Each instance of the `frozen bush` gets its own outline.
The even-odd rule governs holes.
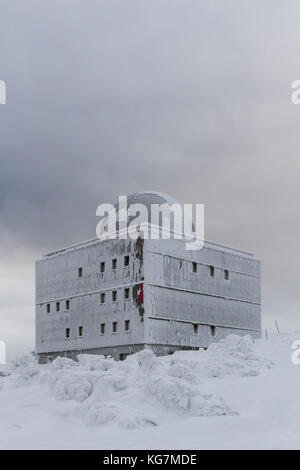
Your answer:
[[[82,371],[66,372],[66,370],[63,374],[59,373],[54,379],[53,389],[55,398],[60,401],[65,400],[74,400],[80,402],[85,400],[92,394],[93,390],[93,384],[92,380],[90,376],[87,372]]]

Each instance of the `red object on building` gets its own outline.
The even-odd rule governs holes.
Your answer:
[[[139,287],[139,298],[140,304],[143,304],[143,284],[140,284]]]

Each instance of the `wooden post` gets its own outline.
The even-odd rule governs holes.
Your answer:
[[[267,327],[265,330],[266,340],[268,340],[268,334]]]
[[[280,335],[280,331],[279,328],[278,323],[275,319],[275,323],[278,333],[278,335]]]

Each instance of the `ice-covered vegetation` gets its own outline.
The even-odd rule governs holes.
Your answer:
[[[256,377],[261,371],[272,367],[272,363],[254,352],[254,344],[250,336],[242,337],[232,335],[217,343],[211,345],[207,351],[181,351],[165,357],[156,357],[151,350],[145,350],[128,358],[121,363],[101,356],[82,355],[78,356],[78,363],[66,358],[57,358],[52,364],[39,366],[34,356],[29,354],[1,368],[0,386],[4,389],[14,389],[25,386],[44,387],[50,390],[57,402],[70,401],[78,403],[72,409],[72,414],[81,419],[86,425],[103,426],[111,424],[123,429],[131,429],[149,426],[159,426],[167,422],[170,417],[175,415],[179,419],[194,417],[237,416],[239,411],[231,407],[219,393],[210,392],[209,383],[214,380],[220,380],[230,377]]]

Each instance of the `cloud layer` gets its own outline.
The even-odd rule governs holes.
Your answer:
[[[100,202],[114,202],[119,195],[145,189],[152,189],[169,193],[183,202],[198,202],[206,204],[206,236],[210,239],[253,251],[263,260],[264,306],[266,314],[275,316],[287,327],[300,328],[297,310],[299,269],[298,241],[300,229],[297,204],[300,196],[299,175],[299,138],[300,108],[291,104],[291,82],[299,77],[299,1],[265,1],[137,0],[54,0],[41,2],[37,0],[0,0],[0,78],[7,84],[7,104],[0,107],[0,256],[4,265],[31,265],[43,252],[94,236],[96,224],[95,209]],[[22,314],[22,307],[12,298],[10,308],[16,313],[8,320],[5,308],[0,305],[0,326],[9,323],[12,331]],[[18,286],[17,278],[11,277],[11,292]],[[29,300],[23,296],[24,308],[29,310]],[[9,258],[17,250],[19,257]],[[33,318],[33,307],[27,318]]]

